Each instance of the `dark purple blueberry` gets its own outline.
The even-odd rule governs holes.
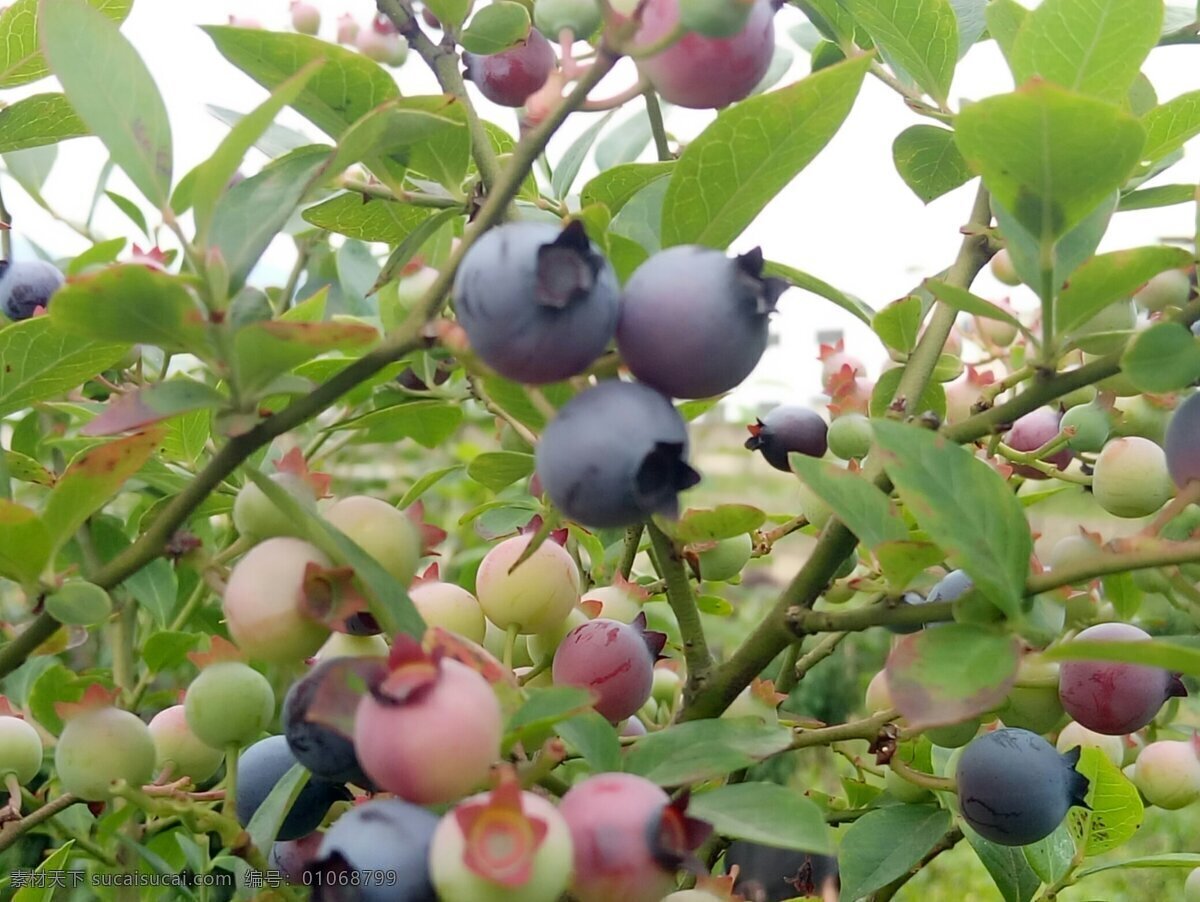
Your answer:
[[[432,837],[440,819],[428,810],[398,799],[379,799],[355,807],[341,816],[325,834],[307,878],[314,889],[312,899],[316,902],[351,900],[358,902],[436,902],[437,898],[429,878],[428,860]]]
[[[636,270],[625,286],[617,332],[618,348],[625,363],[636,378],[668,395],[680,398],[704,398],[721,394],[739,385],[755,368],[767,345],[769,316],[787,285],[782,280],[762,277],[763,257],[758,249],[731,260],[718,250],[692,245],[674,247],[653,256]]]
[[[1072,806],[1082,805],[1090,782],[1074,769],[1081,753],[1078,747],[1062,755],[1041,736],[1026,730],[1006,728],[978,736],[964,748],[956,772],[960,809],[964,820],[983,837],[1001,845],[1018,846],[1036,842],[1055,832]]]
[[[58,268],[43,260],[31,260],[13,263],[0,260],[0,308],[6,317],[15,321],[31,318],[38,307],[47,308],[53,294],[63,284],[64,278]]]
[[[290,749],[285,736],[271,736],[246,748],[239,757],[237,769],[236,814],[239,822],[245,827],[276,785],[298,762]],[[310,833],[319,826],[332,805],[337,801],[348,800],[351,796],[344,786],[310,777],[286,817],[275,839],[279,841],[295,840]]]
[[[587,237],[578,219],[563,229],[541,222],[516,222],[499,226],[486,233],[468,251],[457,274],[454,289],[456,315],[477,355],[501,375],[516,381],[539,384],[562,380],[580,374],[603,353],[615,333],[620,289],[613,269]]]
[[[827,450],[827,438],[828,426],[820,415],[805,407],[785,405],[773,409],[749,428],[752,436],[744,443],[747,449],[760,451],[770,465],[781,471],[790,472],[788,457],[789,453],[798,453],[817,458],[823,457]]]
[[[837,861],[834,857],[772,847],[744,841],[734,841],[729,845],[724,858],[727,874],[736,865],[738,869],[737,880],[733,887],[734,891],[747,899],[775,902],[792,899],[799,895],[827,898],[826,889],[832,884],[835,896],[839,874]]]
[[[1173,480],[1178,487],[1182,488],[1192,481],[1200,478],[1200,394],[1193,394],[1181,403],[1172,416],[1165,433],[1164,446],[1168,469]]]
[[[697,484],[700,475],[687,464],[688,438],[685,422],[668,399],[647,386],[610,379],[582,392],[566,404],[544,431],[536,451],[537,474],[545,492],[564,515],[587,526],[597,528],[627,526],[655,513],[674,517],[678,512],[677,493]]]
[[[498,53],[487,55],[464,53],[465,77],[475,83],[484,97],[496,104],[516,108],[523,106],[527,99],[544,85],[556,66],[556,59],[552,45],[537,29],[531,29],[527,37],[516,45]]]
[[[417,392],[424,392],[430,390],[422,375],[409,365],[396,378],[397,383],[406,390]],[[432,374],[434,386],[439,386],[445,383],[450,377],[453,371],[454,363],[450,360],[437,361]]]
[[[281,716],[281,724],[288,746],[297,760],[311,771],[314,777],[336,783],[349,783],[366,788],[372,788],[372,784],[362,772],[351,739],[326,725],[306,719],[323,681],[329,676],[338,659],[334,658],[318,664],[306,675],[291,686],[284,701]]]

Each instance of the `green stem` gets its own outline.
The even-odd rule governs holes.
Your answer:
[[[10,229],[12,220],[9,212],[4,202],[2,194],[0,194],[0,258],[7,261],[11,261],[12,257],[12,242]]]
[[[784,694],[789,694],[798,682],[796,675],[796,664],[799,653],[800,642],[796,641],[789,645],[784,651],[781,661],[779,673],[775,681],[775,691]]]
[[[695,597],[678,547],[652,522],[648,521],[646,527],[653,547],[660,576],[665,580],[667,599],[679,625],[687,671],[687,680],[684,693],[684,705],[704,688],[708,680],[712,662]]]
[[[639,549],[644,528],[641,522],[627,528],[621,561],[618,566],[618,571],[623,578],[628,580],[632,572],[633,565]]]
[[[874,740],[885,726],[893,722],[899,716],[895,710],[888,710],[862,720],[816,729],[800,729],[796,731],[790,746],[790,750],[830,745],[837,742],[856,740]]]
[[[520,631],[519,623],[510,623],[506,630],[505,642],[503,650],[502,663],[507,670],[512,670],[514,657],[515,643]]]
[[[225,765],[226,772],[225,779],[225,796],[222,803],[222,811],[225,816],[236,818],[237,782],[238,761],[240,746],[236,743],[232,743],[226,748]]]
[[[931,791],[948,792],[957,792],[957,785],[953,779],[933,775],[914,769],[898,756],[893,756],[889,764],[894,773],[909,783]]]
[[[1032,596],[1063,586],[1084,582],[1109,574],[1200,561],[1200,540],[1177,542],[1150,540],[1145,546],[1123,551],[1103,550],[1084,559],[1027,578],[1025,590],[1027,595]]]
[[[850,634],[846,632],[837,632],[826,635],[797,661],[794,668],[796,683],[800,681],[818,664],[833,654],[842,641]]]
[[[854,632],[881,625],[919,626],[929,623],[953,620],[954,602],[934,602],[920,605],[902,604],[891,606],[879,604],[845,610],[829,610],[817,611],[801,607],[794,608],[787,613],[787,621],[793,631],[799,636],[822,632]]]
[[[656,153],[659,161],[664,162],[674,159],[670,149],[665,129],[665,122],[656,91],[652,86],[648,86],[644,93],[646,108],[656,149]]]
[[[434,44],[420,27],[412,6],[409,0],[377,0],[377,8],[390,19],[415,52],[421,57],[437,79],[442,90],[460,100],[466,115],[467,126],[471,139],[471,152],[485,189],[490,194],[503,175],[498,159],[492,147],[491,139],[468,96],[463,78],[459,68],[460,58],[453,48]],[[511,163],[506,169],[511,170]]]

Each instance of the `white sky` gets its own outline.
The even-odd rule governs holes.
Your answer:
[[[804,269],[878,307],[906,293],[921,278],[936,272],[951,262],[959,243],[958,227],[968,214],[974,187],[969,185],[925,206],[902,183],[891,162],[891,141],[904,127],[921,121],[891,91],[869,78],[847,122],[819,157],[775,199],[733,247],[737,252],[761,244],[767,257]],[[267,27],[284,29],[289,23],[287,0],[208,0],[199,4],[172,0],[138,0],[123,30],[145,58],[165,98],[173,128],[176,179],[208,155],[225,134],[225,127],[206,113],[205,103],[246,111],[265,98],[265,91],[224,60],[196,24],[224,23],[230,12],[261,20]],[[739,395],[739,401],[808,401],[819,391],[814,334],[817,329],[845,328],[849,350],[869,363],[875,376],[884,356],[879,343],[866,328],[825,301],[794,290],[785,295],[774,326],[781,339]],[[95,138],[65,143],[44,195],[62,212],[80,219],[85,214],[104,155]],[[1116,215],[1102,249],[1127,247],[1195,233],[1194,205]],[[959,66],[951,97],[975,99],[1012,89],[1011,81],[994,42],[975,46]],[[44,215],[6,180],[5,197],[13,213],[17,232],[62,255],[79,253],[88,245],[75,234]],[[1200,87],[1195,48],[1183,46],[1154,50],[1146,70],[1162,101]],[[312,0],[324,13],[321,36],[332,37],[336,17],[347,10],[366,23],[375,9],[370,0]],[[405,93],[433,93],[438,88],[415,54],[396,74]],[[667,125],[682,138],[698,134],[713,114],[675,109]],[[94,225],[105,236],[134,235],[129,222],[105,200]],[[1156,182],[1199,182],[1200,166],[1191,155]],[[290,241],[277,241],[264,260],[264,274],[290,266]],[[594,117],[580,114],[550,146],[552,161]],[[625,62],[593,96],[605,96],[630,83],[632,71]],[[984,274],[975,286],[984,296],[999,297],[1011,292]],[[319,132],[289,110],[280,120],[322,140]],[[776,18],[780,36],[803,16],[787,7]],[[54,89],[52,80],[9,92],[5,100]],[[493,107],[488,115],[515,132],[514,112]],[[119,174],[110,186],[148,206]],[[799,52],[789,78],[799,77],[809,69],[806,54]],[[1023,289],[1013,297],[1020,309],[1036,303]],[[263,160],[256,153],[246,168],[255,169]],[[595,172],[588,165],[576,186]]]

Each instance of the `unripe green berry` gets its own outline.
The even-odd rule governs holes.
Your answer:
[[[829,450],[838,457],[845,460],[858,459],[864,457],[869,453],[873,439],[873,432],[869,419],[861,414],[849,413],[834,419],[830,424],[827,436]]]

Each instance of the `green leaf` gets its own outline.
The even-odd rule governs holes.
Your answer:
[[[1031,902],[1041,885],[1041,881],[1031,868],[1021,848],[996,844],[980,836],[965,825],[963,831],[965,837],[988,872],[1000,893],[1003,902]]]
[[[465,115],[460,101],[449,94],[392,99],[374,109],[357,121],[340,136],[336,153],[329,163],[329,172],[339,172],[364,159],[386,180],[388,175],[402,174],[413,148],[438,137],[446,130],[458,132],[457,141],[469,153]],[[401,190],[402,178],[394,177],[390,183],[394,189]],[[440,166],[430,174],[442,174]],[[427,169],[429,161],[427,155],[423,160]],[[383,164],[382,168],[374,162],[378,158]]]
[[[972,178],[973,174],[957,148],[952,130],[930,125],[914,125],[899,134],[893,144],[893,160],[899,174],[912,191],[926,204],[964,184]]]
[[[470,10],[472,4],[471,0],[429,0],[426,5],[439,21],[457,29],[465,20]]]
[[[463,418],[463,410],[459,407],[439,400],[420,400],[391,406],[376,410],[342,424],[339,428],[353,429],[359,432],[356,442],[363,444],[376,443],[392,443],[408,437],[429,449],[437,448],[457,429]]]
[[[1080,759],[1075,769],[1090,781],[1086,797],[1088,808],[1076,807],[1071,810],[1067,824],[1078,846],[1082,844],[1086,855],[1091,856],[1105,854],[1130,839],[1137,831],[1144,819],[1144,806],[1135,785],[1098,748],[1088,747],[1082,749]]]
[[[845,293],[814,276],[789,266],[771,261],[766,261],[763,274],[784,279],[796,287],[830,301],[842,309],[861,320],[865,324],[870,326],[875,312],[869,305],[855,297]]]
[[[17,150],[53,144],[57,142],[90,134],[88,128],[77,116],[64,95],[55,93],[35,95],[16,102],[0,110],[0,153],[9,153]]]
[[[85,689],[92,681],[82,674],[77,674],[57,663],[38,676],[31,686],[28,699],[29,710],[35,720],[53,733],[61,733],[63,722],[56,710],[56,702],[75,702],[80,700]]]
[[[927,430],[886,420],[872,424],[885,469],[896,486],[902,500],[931,539],[950,553],[958,566],[965,570],[983,594],[1010,617],[1017,616],[1034,543],[1022,507],[1001,476],[969,451]]]
[[[1128,298],[1154,276],[1167,270],[1189,266],[1194,260],[1193,254],[1183,249],[1158,245],[1117,251],[1095,256],[1078,267],[1058,295],[1056,320],[1060,331],[1069,332],[1083,325],[1099,312],[1116,301]]]
[[[80,580],[69,580],[53,592],[45,597],[45,610],[60,623],[78,625],[87,627],[96,626],[104,622],[113,611],[112,599],[102,587]]]
[[[560,722],[555,727],[555,732],[585,759],[595,772],[612,772],[621,770],[621,748],[616,729],[598,713],[592,710]]]
[[[1189,329],[1176,322],[1159,322],[1137,333],[1122,355],[1120,368],[1139,390],[1152,393],[1164,393],[1182,389],[1200,379],[1200,345]]]
[[[987,0],[949,0],[956,16],[959,43],[957,56],[961,59],[966,53],[983,35],[987,26],[986,20]]]
[[[434,485],[449,475],[462,470],[462,465],[455,465],[426,472],[411,485],[396,506],[401,509],[405,509],[419,499]]]
[[[397,246],[438,211],[385,199],[368,197],[352,192],[345,192],[304,210],[302,215],[306,221],[318,227],[364,241],[385,243]]]
[[[304,509],[287,491],[255,468],[246,468],[247,477],[264,492],[272,503],[302,528],[306,538],[337,562],[351,567],[370,611],[386,634],[404,633],[419,639],[427,631],[424,622],[408,595],[407,588],[390,575],[378,561],[342,532],[317,515]]]
[[[1169,206],[1194,202],[1196,198],[1196,186],[1187,184],[1172,184],[1132,191],[1122,195],[1118,207],[1118,211],[1131,211]]]
[[[1022,329],[1020,321],[1010,312],[958,286],[935,280],[926,280],[923,285],[935,298],[953,308],[977,317],[1001,321]]]
[[[908,539],[909,531],[895,510],[889,497],[860,473],[852,473],[842,467],[799,454],[789,455],[789,462],[797,475],[867,547],[872,550],[885,543],[902,541]]]
[[[603,171],[584,185],[581,191],[581,205],[585,207],[597,203],[602,204],[615,216],[628,200],[649,184],[660,179],[669,177],[674,169],[674,161],[667,162],[623,164]]]
[[[679,541],[688,544],[714,541],[741,536],[761,527],[767,521],[764,511],[752,506],[740,504],[725,504],[712,509],[689,509],[679,518],[674,532]]]
[[[57,292],[49,311],[49,321],[64,332],[110,342],[151,344],[170,352],[190,352],[209,357],[207,315],[189,291],[181,277],[135,264],[109,266],[101,271],[72,279]]]
[[[843,0],[844,4],[869,34],[888,59],[895,62],[941,105],[946,103],[958,55],[958,24],[954,9],[947,0]]]
[[[75,841],[69,839],[56,849],[42,862],[36,868],[33,873],[41,876],[34,878],[28,878],[26,883],[12,897],[13,902],[50,902],[54,898],[56,886],[63,885],[56,882],[57,875],[66,872]]]
[[[373,326],[357,322],[299,322],[283,320],[259,321],[238,331],[233,339],[239,384],[245,390],[261,390],[278,376],[321,354],[333,351],[362,351],[376,343],[379,334]]]
[[[899,805],[877,809],[862,816],[849,827],[840,845],[838,854],[841,882],[841,898],[845,900],[861,899],[907,873],[925,856],[950,828],[953,816],[945,809],[926,805]]]
[[[565,198],[570,191],[589,152],[600,132],[617,111],[613,110],[603,116],[576,138],[564,153],[552,174],[551,187],[554,197]]]
[[[507,0],[495,0],[477,11],[461,35],[461,43],[464,49],[474,54],[487,55],[498,53],[512,47],[527,37],[531,28],[530,11],[520,3]]]
[[[756,718],[721,719],[677,723],[669,729],[649,734],[638,739],[626,754],[625,771],[642,776],[662,786],[678,786],[724,776],[784,750],[791,745],[791,732],[786,728],[768,725]]]
[[[608,132],[606,136],[597,144],[594,158],[597,168],[602,172],[621,165],[633,163],[648,146],[652,138],[652,132],[647,112],[643,106]],[[666,103],[661,103],[664,119],[670,107]]]
[[[1091,213],[1103,199],[1123,183],[1139,159],[1145,136],[1137,120],[1108,103],[1069,92],[1047,82],[1032,82],[1012,93],[991,97],[964,108],[956,118],[956,141],[973,170],[980,172],[993,195],[1038,241],[1047,242],[1060,238]]]
[[[308,135],[291,128],[272,122],[255,141],[255,147],[271,158],[279,157],[312,143]],[[206,108],[210,115],[232,128],[248,115],[209,103]]]
[[[26,585],[35,585],[53,550],[53,543],[45,525],[32,510],[6,499],[0,499],[0,575]]]
[[[126,480],[138,472],[157,448],[162,436],[160,430],[149,430],[94,447],[76,456],[56,483],[46,503],[43,519],[55,547],[66,541],[96,512],[114,497]]]
[[[38,401],[55,396],[75,387],[119,361],[127,351],[127,346],[98,341],[93,336],[69,334],[54,327],[51,317],[36,317],[0,329],[0,359],[5,363],[0,368],[0,417],[24,408]],[[60,289],[52,308],[57,307],[65,289]]]
[[[220,408],[229,400],[214,388],[186,377],[177,377],[145,386],[115,397],[108,402],[100,414],[82,428],[81,434],[89,436],[110,435],[139,428],[192,411]]]
[[[259,173],[236,184],[220,197],[214,210],[210,230],[212,246],[224,256],[229,272],[231,293],[239,289],[266,248],[291,217],[294,210],[308,191],[325,173],[329,158],[329,150],[321,145],[301,149],[266,166]]]
[[[892,650],[886,665],[887,680],[893,703],[914,730],[959,723],[992,710],[1004,700],[1015,681],[1020,653],[1018,642],[1014,637],[971,624],[948,623],[903,637]]]
[[[1044,0],[1026,19],[1014,43],[1009,60],[1017,83],[1023,83],[1037,76],[1078,92],[1117,103],[1125,97],[1150,51],[1158,41],[1163,13],[1162,0]]]
[[[1200,854],[1194,853],[1164,853],[1162,854],[1145,856],[1127,860],[1107,863],[1080,870],[1077,875],[1080,878],[1106,871],[1121,869],[1174,868],[1185,868],[1192,869],[1200,867]]]
[[[1147,112],[1141,120],[1147,136],[1141,159],[1148,163],[1157,162],[1182,149],[1185,143],[1200,133],[1200,91],[1194,91],[1179,96]]]
[[[38,80],[50,74],[40,48],[37,17],[38,0],[17,0],[0,12],[0,88],[8,88]],[[132,7],[132,0],[87,0],[90,4],[111,20],[118,23],[124,20]]]
[[[872,322],[872,328],[886,346],[904,354],[910,353],[916,345],[924,312],[921,299],[915,295],[890,303],[876,314]]]
[[[1027,861],[1033,871],[1044,883],[1053,884],[1070,871],[1075,853],[1075,845],[1065,823],[1059,826],[1051,835],[1040,841],[1022,847]]]
[[[903,367],[895,367],[882,372],[873,389],[869,405],[869,413],[872,418],[878,418],[886,416],[896,397],[896,393],[905,370]],[[941,417],[945,417],[946,405],[945,391],[939,383],[932,381],[926,387],[912,412],[916,414],[931,411]]]
[[[527,689],[528,698],[523,705],[514,712],[507,724],[504,748],[510,748],[518,742],[526,741],[528,737],[546,733],[554,725],[589,710],[594,703],[596,697],[588,690],[572,686],[554,686],[541,689]]]
[[[312,775],[303,765],[296,763],[275,784],[266,798],[254,812],[246,829],[254,846],[259,849],[269,849],[274,842],[286,817]]]
[[[104,191],[105,196],[140,229],[143,234],[149,236],[149,230],[144,215],[139,207],[132,201],[113,191]]]
[[[14,451],[4,451],[4,460],[0,463],[0,467],[6,468],[8,474],[12,479],[48,487],[53,485],[55,478],[53,474],[34,459],[24,454]]]
[[[789,849],[829,855],[833,849],[821,809],[801,793],[788,787],[766,782],[747,782],[719,787],[713,790],[691,795],[687,813],[710,823],[718,834],[728,838],[767,844],[774,848]]]
[[[1081,263],[1091,258],[1105,234],[1119,198],[1119,192],[1114,190],[1101,201],[1081,222],[1053,244],[1050,256],[1053,268],[1050,285],[1062,286]],[[1041,241],[1025,227],[993,196],[992,207],[1001,231],[1006,239],[1011,260],[1022,281],[1029,285],[1037,286],[1041,277]]]
[[[1051,661],[1076,660],[1099,661],[1114,661],[1146,665],[1190,675],[1200,674],[1200,650],[1189,646],[1162,640],[1127,642],[1107,642],[1083,640],[1071,640],[1051,647],[1044,652],[1045,659]]]
[[[777,91],[748,99],[724,111],[684,150],[671,177],[662,212],[662,238],[665,246],[693,243],[723,249],[736,239],[761,211],[826,145],[849,113],[867,70],[869,58],[865,56],[832,66]]]
[[[198,646],[202,637],[200,633],[161,630],[155,632],[146,639],[141,651],[141,657],[149,672],[156,673],[182,666],[187,660],[187,654]]]
[[[68,264],[67,273],[68,277],[77,275],[93,267],[101,266],[114,262],[116,258],[124,249],[127,243],[126,239],[121,237],[100,241],[78,255]]]
[[[985,14],[989,34],[1000,47],[1006,59],[1011,59],[1016,40],[1029,14],[1029,10],[1022,6],[1015,0],[989,0]]]
[[[497,452],[485,452],[475,457],[467,467],[467,473],[474,480],[495,492],[499,492],[516,481],[530,475],[534,468],[534,459],[532,454],[503,451]]]
[[[224,57],[268,90],[273,90],[317,58],[327,61],[291,105],[302,115],[330,136],[337,138],[353,123],[383,102],[399,96],[399,90],[391,74],[377,64],[358,52],[306,35],[224,26],[201,26]]]
[[[172,176],[172,140],[166,108],[150,73],[137,52],[109,17],[81,0],[43,0],[37,9],[42,48],[72,107],[91,132],[100,138],[112,157],[149,201],[161,208],[167,206]]]
[[[213,212],[221,196],[246,155],[284,108],[294,102],[325,61],[318,59],[311,62],[276,88],[268,99],[235,123],[211,157],[199,165],[195,171],[191,200],[199,240],[202,245],[211,224]]]

